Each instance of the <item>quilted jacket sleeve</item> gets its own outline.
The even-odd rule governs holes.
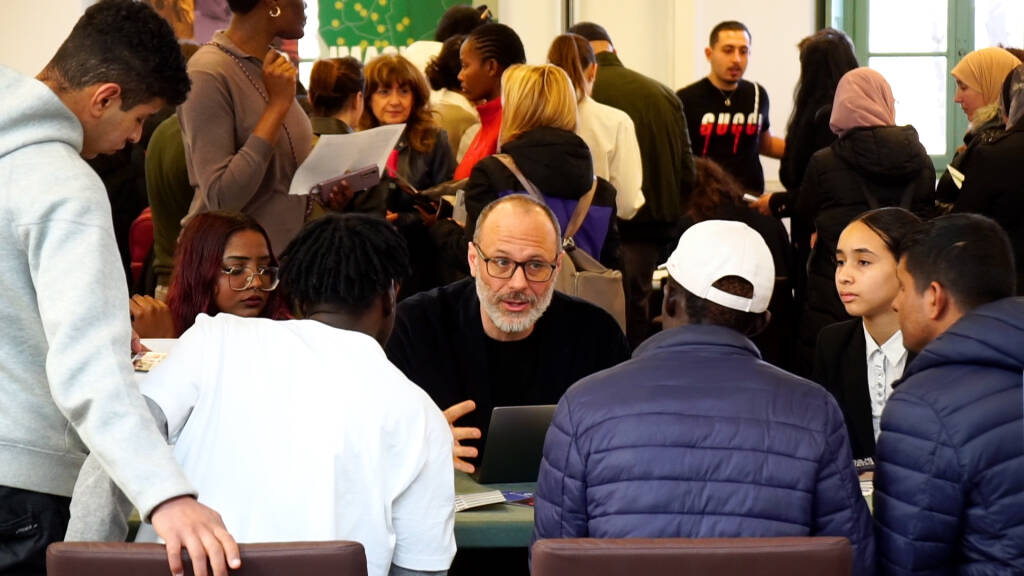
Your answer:
[[[874,502],[878,548],[879,574],[904,575],[946,574],[955,562],[954,555],[961,529],[960,518],[964,509],[964,501],[959,459],[939,418],[931,406],[904,390],[897,390],[886,404],[881,423],[882,432],[877,446]]]
[[[532,541],[547,538],[575,538],[588,536],[585,472],[577,444],[576,430],[572,421],[570,395],[566,395],[558,404],[553,420],[546,437],[535,499],[535,522]]]
[[[843,536],[849,539],[853,548],[853,575],[869,576],[874,574],[875,550],[871,516],[862,494],[852,459],[852,454],[843,417],[835,401],[830,396],[824,405],[828,415],[826,427],[827,439],[825,449],[819,461],[819,467],[814,499],[814,536]]]

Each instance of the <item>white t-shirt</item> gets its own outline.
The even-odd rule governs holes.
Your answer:
[[[392,562],[407,569],[430,571],[448,570],[454,554],[454,480],[451,464],[452,436],[442,413],[427,395],[388,361],[379,343],[365,334],[337,329],[313,320],[276,321],[220,314],[212,318],[201,314],[165,360],[142,382],[142,392],[163,409],[177,460],[198,491],[200,501],[219,512],[232,535],[240,542],[351,540],[363,543],[370,575],[386,576]],[[151,525],[140,528],[139,540],[156,540]]]
[[[617,217],[630,220],[645,203],[642,189],[643,171],[640,151],[633,121],[625,112],[597,102],[586,96],[578,107],[579,120],[577,132],[590,148],[594,164],[594,174],[607,180],[616,188]]]

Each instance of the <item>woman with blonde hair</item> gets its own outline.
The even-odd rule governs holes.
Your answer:
[[[623,219],[631,219],[645,202],[641,187],[643,178],[641,155],[633,122],[625,112],[594,101],[591,96],[597,72],[596,56],[588,40],[576,34],[564,34],[556,37],[548,51],[548,61],[566,71],[575,88],[579,118],[577,133],[587,144],[593,157],[595,175],[609,181],[616,191],[617,216]]]
[[[955,103],[959,103],[970,124],[964,136],[964,145],[958,149],[948,169],[943,174],[938,183],[936,194],[939,202],[956,203],[964,183],[972,168],[972,153],[979,144],[991,142],[1005,131],[1004,119],[999,115],[999,101],[1001,88],[1008,74],[1022,62],[1006,49],[998,47],[988,47],[968,53],[950,72],[956,83]]]
[[[566,71],[548,63],[540,66],[516,65],[507,68],[502,77],[502,92],[503,114],[498,145],[502,156],[506,156],[522,175],[521,180],[499,156],[492,156],[481,160],[472,170],[465,192],[467,214],[466,225],[467,235],[471,235],[479,212],[492,201],[507,194],[527,192],[527,184],[536,189],[556,215],[564,232],[578,203],[596,187],[591,154],[585,142],[574,133],[578,123],[576,95]],[[595,257],[602,256],[615,214],[614,190],[610,196],[595,193],[582,225],[573,236],[577,246]]]

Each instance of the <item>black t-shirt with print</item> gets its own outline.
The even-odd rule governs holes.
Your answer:
[[[731,93],[717,89],[707,77],[676,92],[682,102],[694,156],[710,158],[739,180],[744,187],[756,193],[764,191],[764,177],[758,153],[761,133],[769,129],[769,100],[766,91],[758,84],[759,96],[756,103],[759,114],[753,114],[755,107],[755,83],[741,80],[736,90]]]

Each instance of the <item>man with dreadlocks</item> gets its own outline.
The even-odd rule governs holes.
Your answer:
[[[168,356],[141,384],[142,393],[155,405],[154,416],[175,443],[174,454],[206,503],[221,512],[225,523],[239,542],[353,540],[364,544],[370,576],[446,572],[454,555],[454,485],[451,464],[452,437],[446,420],[431,399],[388,361],[382,348],[394,325],[398,285],[408,272],[408,250],[398,233],[384,220],[362,215],[330,214],[304,228],[282,254],[281,285],[300,319],[283,321],[227,315],[199,316]],[[155,539],[150,525],[141,526],[138,540]],[[86,520],[73,509],[72,534]]]

